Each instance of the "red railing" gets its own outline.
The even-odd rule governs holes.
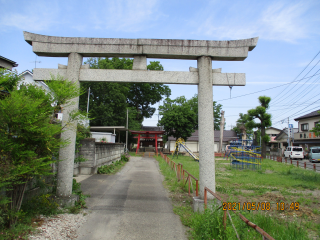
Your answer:
[[[274,238],[272,237],[257,225],[251,222],[241,214],[236,212],[235,210],[230,210],[239,216],[242,221],[243,221],[249,226],[254,229],[260,234],[261,234],[263,239],[274,240]],[[204,199],[205,209],[207,206],[207,201],[208,203],[207,196],[207,191],[220,201],[223,202],[222,198],[208,188],[206,186],[204,189]],[[230,220],[238,238],[239,239],[240,239],[236,230],[232,222],[232,219],[227,208],[227,210],[224,211],[223,222],[224,227],[226,228],[226,218],[227,212],[230,219]]]
[[[183,169],[183,165],[180,163],[177,164],[161,152],[161,155],[162,157],[171,168],[171,169],[175,170],[177,178],[178,181],[183,180],[183,181],[186,179],[185,183],[184,181],[184,186],[188,181],[188,194],[191,195],[191,188],[193,193],[192,181],[191,178],[195,180],[196,187],[196,191],[195,195],[198,196],[199,190],[198,191],[199,185],[199,180],[190,173],[187,171]],[[185,176],[186,174],[186,177]]]
[[[190,186],[192,183],[191,178],[193,178],[196,182],[196,196],[198,196],[198,188],[199,182],[197,178],[196,178],[191,174],[187,171],[183,169],[183,165],[180,163],[177,164],[161,152],[161,156],[171,168],[171,169],[175,170],[177,178],[178,181],[183,180],[183,182],[185,178],[185,174],[187,174],[185,185],[188,180],[188,192],[190,196]],[[262,235],[263,239],[274,240],[271,236],[262,229],[253,223],[251,222],[241,214],[236,212],[237,211],[232,210],[235,214],[239,214],[238,215],[242,221],[243,221],[249,226],[256,230],[256,231]],[[222,198],[215,193],[210,190],[209,188],[205,187],[204,190],[204,199],[205,209],[207,206],[207,192],[209,192],[210,193],[220,201],[223,202]],[[238,239],[240,239],[236,230],[232,222],[232,219],[227,209],[225,212],[224,210],[223,222],[225,229],[226,227],[226,215],[228,214],[229,217],[233,227],[237,235]]]
[[[307,163],[308,162],[303,162],[303,168],[305,169],[310,169],[310,166],[311,165],[313,170],[316,171],[316,164]],[[283,162],[283,158],[278,156],[270,156],[270,160],[274,160],[275,161],[283,163],[281,162]],[[300,160],[296,160],[296,166],[299,167],[301,166],[302,167],[299,161]],[[284,158],[285,163],[287,164],[288,162],[288,159],[287,158]],[[291,159],[289,159],[290,160],[290,164],[293,165],[293,160]],[[307,168],[307,164],[308,164],[309,168]]]

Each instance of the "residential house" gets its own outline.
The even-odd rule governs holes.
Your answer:
[[[288,144],[288,128],[284,128],[275,138],[274,140],[276,141],[278,145],[277,148],[280,149],[280,153],[283,154],[284,150],[287,148]],[[294,134],[298,132],[298,128],[293,128],[293,132]],[[292,144],[298,146],[298,144],[294,142],[291,142]]]
[[[13,61],[2,56],[0,56],[0,68],[9,69],[7,70],[12,70],[13,67],[17,67],[18,65],[17,63]]]
[[[294,143],[297,144],[305,149],[308,149],[313,146],[320,146],[320,136],[317,137],[313,132],[309,132],[315,127],[316,123],[317,125],[320,121],[320,109],[318,110],[317,110],[302,116],[294,119],[296,121],[298,121],[298,132],[294,133]]]
[[[199,152],[199,141],[198,130],[195,130],[195,132],[191,134],[193,135],[187,139],[186,144],[191,151],[196,153]],[[222,130],[224,131],[223,134],[222,149],[224,152],[226,147],[230,142],[230,141],[234,140],[238,138],[236,132],[232,130]],[[218,153],[219,148],[220,134],[220,130],[214,130],[214,151]],[[168,149],[169,147],[169,151],[174,151],[175,149],[175,144],[176,140],[173,136],[169,136],[166,145]],[[180,150],[183,151],[183,149]]]
[[[269,149],[272,148],[277,148],[278,146],[278,144],[276,140],[275,139],[281,131],[281,130],[274,127],[269,127],[265,129],[266,136],[267,134],[270,138],[270,142],[267,145],[267,151],[271,150]]]

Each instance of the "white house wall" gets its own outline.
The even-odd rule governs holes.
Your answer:
[[[307,131],[302,131],[301,128],[301,124],[305,124],[308,123],[309,129],[308,131],[312,130],[314,128],[315,124],[315,122],[320,122],[320,117],[318,116],[316,117],[305,119],[303,119],[299,120],[299,128],[298,132],[305,132]]]
[[[188,141],[187,140],[186,145],[191,151],[196,153],[199,152],[199,143],[194,141],[195,142]],[[175,150],[175,141],[168,141],[167,144],[168,144],[170,148],[169,149],[171,152]],[[217,142],[215,142],[214,145],[214,151],[217,152],[218,150],[219,143]],[[182,152],[186,152],[186,150],[185,149],[181,147],[180,150]],[[223,144],[224,148],[227,144]]]

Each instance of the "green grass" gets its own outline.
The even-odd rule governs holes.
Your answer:
[[[121,170],[124,166],[129,160],[129,156],[122,155],[121,159],[118,161],[112,162],[112,164],[106,165],[99,167],[97,171],[99,175],[100,174],[114,174]]]
[[[229,161],[221,160],[216,160],[216,191],[220,194],[229,194],[229,200],[237,201],[238,197],[245,197],[252,199],[259,197],[261,200],[266,193],[270,194],[274,193],[275,196],[280,194],[281,200],[285,202],[300,200],[304,207],[309,207],[311,204],[312,194],[293,193],[294,190],[310,190],[319,189],[319,174],[312,171],[297,168],[280,163],[265,159],[262,164],[262,169],[257,171],[247,170],[237,170],[232,168],[228,165]],[[283,215],[284,211],[266,212],[252,212],[242,212],[248,219],[256,224],[276,239],[309,239],[307,229],[311,228],[314,232],[320,234],[319,225],[314,224],[310,227],[310,220],[304,213],[299,217],[294,220],[288,216]],[[191,228],[190,238],[195,239],[237,239],[230,222],[226,230],[221,226],[222,216],[223,212],[219,210],[214,212],[209,210],[202,214],[194,213],[191,206],[191,200],[188,206],[187,201],[183,205],[177,201],[174,201],[174,212],[179,215],[183,224]],[[165,184],[173,196],[181,194],[187,191],[186,186],[176,181],[176,174],[161,157],[154,157],[158,160],[161,171],[165,177]],[[232,213],[230,213],[241,239],[258,239],[262,237],[252,229],[247,227],[239,218]],[[191,157],[183,156],[179,156],[174,162],[183,164],[183,168],[199,179],[199,163],[194,161]],[[319,211],[313,211],[313,214],[319,214]],[[285,216],[285,220],[281,217]]]

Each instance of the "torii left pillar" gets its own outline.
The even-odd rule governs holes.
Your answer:
[[[73,169],[74,163],[74,158],[76,135],[77,125],[77,121],[69,122],[69,118],[71,111],[78,110],[79,98],[77,97],[72,100],[72,104],[63,108],[63,115],[62,124],[65,128],[65,131],[61,134],[61,138],[71,143],[60,149],[59,153],[58,172],[57,179],[58,177],[57,188],[57,195],[59,199],[60,204],[65,206],[72,205],[77,200],[77,196],[72,196]],[[67,76],[68,80],[74,83],[76,83],[80,86],[79,78],[80,70],[82,64],[83,58],[81,54],[75,53],[70,53],[68,57]]]

